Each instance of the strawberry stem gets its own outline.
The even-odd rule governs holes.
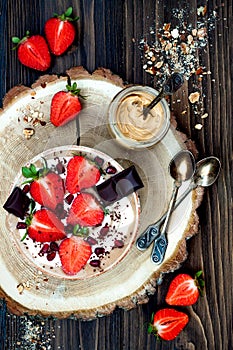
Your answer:
[[[77,84],[75,81],[71,86],[71,84],[67,84],[66,87],[66,88],[68,91],[69,92],[74,96],[75,96],[79,97],[78,96],[84,99],[86,98],[86,97],[80,94],[80,91],[82,90],[78,89]]]
[[[73,18],[71,16],[73,11],[72,7],[69,7],[63,14],[59,15],[56,13],[54,13],[54,17],[57,18],[58,18],[63,21],[68,21],[73,22],[78,20],[80,18],[77,16]]]
[[[197,287],[201,296],[205,295],[204,294],[204,291],[205,283],[201,276],[202,276],[203,273],[201,269],[200,271],[199,271],[195,274],[195,278],[194,280]]]
[[[13,50],[15,50],[18,46],[29,38],[30,34],[30,32],[28,31],[26,31],[26,35],[21,39],[19,37],[13,36],[12,39],[12,43],[16,45],[17,46],[13,47]]]

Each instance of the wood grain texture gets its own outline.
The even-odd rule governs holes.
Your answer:
[[[232,314],[233,302],[232,287],[233,283],[232,272],[233,265],[232,248],[233,243],[232,200],[232,60],[233,53],[232,46],[232,1],[184,1],[124,0],[88,0],[64,1],[0,0],[0,23],[1,51],[0,70],[1,74],[0,95],[2,99],[8,90],[18,84],[30,86],[41,74],[20,65],[11,49],[12,45],[10,38],[14,35],[22,36],[28,28],[33,33],[43,33],[44,22],[55,12],[60,13],[69,6],[73,6],[74,13],[81,18],[77,23],[78,34],[75,43],[67,54],[53,60],[53,64],[48,73],[63,73],[71,67],[82,65],[91,72],[103,65],[129,83],[143,83],[153,86],[153,78],[143,70],[138,44],[139,40],[148,33],[150,26],[160,28],[163,24],[174,20],[174,9],[185,9],[187,14],[187,22],[197,23],[196,8],[207,3],[208,13],[217,12],[215,26],[209,34],[208,45],[197,53],[198,60],[211,72],[198,86],[205,96],[203,105],[209,116],[204,121],[204,127],[200,130],[195,129],[195,125],[200,122],[200,116],[196,114],[187,101],[189,94],[193,89],[195,82],[191,78],[184,86],[183,93],[179,92],[171,101],[171,108],[177,117],[178,128],[194,140],[199,151],[199,158],[213,154],[221,159],[222,169],[218,182],[206,191],[203,202],[198,211],[200,219],[199,233],[188,242],[189,257],[179,271],[194,272],[202,268],[206,281],[206,293],[204,298],[199,299],[198,303],[186,310],[190,316],[190,322],[183,332],[174,341],[167,343],[157,343],[153,337],[147,335],[145,323],[149,321],[151,312],[164,305],[164,300],[167,288],[174,274],[168,274],[161,285],[157,286],[155,295],[149,298],[149,302],[130,311],[117,310],[110,316],[89,322],[78,321],[73,319],[61,320],[31,318],[27,316],[17,317],[6,312],[4,301],[0,305],[1,349],[7,350],[22,349],[47,349],[84,350],[152,350],[197,349],[210,350],[231,349],[233,345],[232,328]],[[187,115],[181,115],[182,107],[177,101],[178,96],[187,107]],[[27,341],[26,333],[29,323],[34,341]],[[37,336],[37,326],[41,331]]]

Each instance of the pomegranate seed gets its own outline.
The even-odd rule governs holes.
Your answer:
[[[25,194],[29,192],[30,190],[30,185],[26,184],[23,188],[22,190]]]
[[[58,251],[59,249],[59,247],[57,243],[55,242],[51,242],[50,245],[50,250],[53,251]]]
[[[74,195],[70,194],[65,197],[65,202],[70,205],[72,202],[74,198]]]
[[[43,256],[45,254],[49,251],[49,244],[44,244],[41,249],[39,253],[39,256]]]
[[[98,256],[101,255],[105,253],[105,249],[102,247],[97,247],[94,252],[96,252],[94,253]]]
[[[60,162],[58,164],[57,162],[56,169],[59,175],[60,174],[61,174],[65,172],[65,168],[63,164]]]
[[[88,236],[86,240],[90,245],[94,245],[98,243],[97,240],[90,236]]]
[[[106,172],[108,174],[114,174],[118,171],[117,170],[113,165],[112,167],[111,165],[107,167]]]
[[[91,266],[94,267],[100,267],[100,260],[91,260],[90,263]]]
[[[103,165],[104,161],[101,157],[97,156],[94,158],[94,161],[97,165],[101,167]]]
[[[115,240],[114,245],[114,246],[118,248],[122,248],[124,246],[124,242],[121,240]]]
[[[102,237],[107,235],[107,234],[109,231],[109,227],[107,224],[101,228],[100,232],[100,236],[102,236]]]
[[[18,222],[16,226],[17,229],[26,229],[27,228],[27,224],[23,222]]]
[[[50,261],[54,260],[54,259],[56,256],[56,252],[54,251],[50,251],[52,252],[48,252],[47,256],[47,260]]]

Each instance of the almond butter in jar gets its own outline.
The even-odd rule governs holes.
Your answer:
[[[155,107],[151,109],[146,118],[143,115],[143,107],[145,107],[158,95],[158,91],[150,87],[146,86],[134,85],[121,90],[112,100],[108,111],[108,125],[110,133],[113,137],[123,145],[130,148],[134,148],[138,149],[153,146],[163,138],[169,129],[170,121],[170,110],[165,99],[162,99]]]

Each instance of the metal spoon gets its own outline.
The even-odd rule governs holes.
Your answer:
[[[182,85],[184,81],[183,77],[184,76],[177,72],[175,72],[169,77],[163,86],[161,91],[160,92],[150,103],[150,104],[145,107],[143,107],[143,117],[144,121],[146,119],[149,112],[161,99],[168,95],[171,95],[179,89]]]
[[[179,189],[182,183],[182,182],[186,181],[192,177],[195,170],[195,161],[193,156],[191,152],[186,150],[178,152],[171,161],[169,165],[170,174],[174,179],[174,187],[173,191],[169,205],[166,218],[159,238],[154,246],[152,251],[151,258],[152,262],[157,264],[161,263],[164,257],[166,250],[167,244],[167,230],[168,224],[170,219],[177,195]]]
[[[208,187],[212,185],[216,181],[218,177],[220,172],[221,166],[219,159],[213,156],[210,156],[199,161],[196,165],[196,170],[187,190],[178,198],[173,208],[174,211],[187,196],[190,192],[199,186],[202,187]],[[138,239],[136,245],[138,249],[142,251],[147,249],[155,239],[158,240],[160,236],[160,228],[166,218],[167,211],[157,222],[148,226],[147,228]]]

